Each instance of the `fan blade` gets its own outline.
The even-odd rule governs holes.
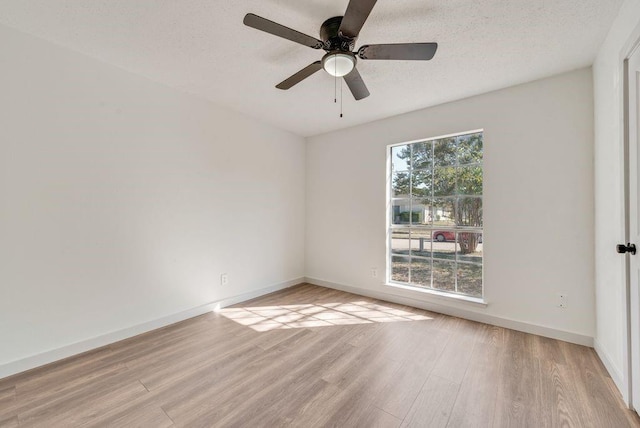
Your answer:
[[[244,18],[243,23],[248,26],[292,41],[315,49],[320,49],[325,45],[322,41],[302,33],[256,15],[249,12]]]
[[[276,84],[276,88],[284,90],[288,90],[292,87],[321,69],[322,69],[321,61],[316,61],[293,75],[277,85]]]
[[[355,67],[350,73],[344,76],[344,79],[353,95],[356,100],[359,100],[368,97],[370,94],[361,76]]]
[[[438,45],[437,43],[403,43],[399,44],[387,44],[365,45],[360,48],[357,55],[362,59],[367,60],[429,60],[433,58],[436,52]]]
[[[340,26],[339,33],[343,36],[353,39],[357,38],[362,28],[377,0],[350,0]]]

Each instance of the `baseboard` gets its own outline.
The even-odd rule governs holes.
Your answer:
[[[293,279],[266,287],[260,289],[237,295],[224,299],[209,305],[213,310],[226,307],[250,300],[297,285],[304,283],[306,279],[303,277]]]
[[[448,315],[528,333],[560,340],[586,346],[593,347],[594,342],[592,337],[580,334],[537,325],[462,309],[441,304],[418,300],[392,293],[381,292],[332,282],[313,278],[306,277],[305,282],[312,284],[387,301],[414,307]]]
[[[623,392],[625,387],[624,384],[624,378],[622,373],[616,366],[613,362],[609,355],[598,340],[594,338],[594,349],[600,359],[605,367],[616,386],[620,392],[623,396],[625,395]]]
[[[14,375],[89,351],[160,328],[222,308],[290,287],[304,282],[304,278],[297,278],[263,288],[209,303],[157,319],[88,339],[4,364],[0,366],[0,379]]]

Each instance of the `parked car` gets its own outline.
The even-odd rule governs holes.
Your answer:
[[[433,240],[440,242],[451,241],[455,241],[455,232],[451,231],[434,231],[432,235],[433,236]],[[478,239],[478,243],[482,243],[482,235],[480,235]]]
[[[433,233],[433,239],[436,241],[440,242],[451,241],[455,241],[455,232],[451,231],[436,231],[434,232]]]

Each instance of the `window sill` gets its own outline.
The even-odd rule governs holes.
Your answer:
[[[439,291],[401,284],[397,283],[388,282],[384,285],[391,287],[398,288],[410,291],[418,292],[444,300],[468,303],[479,306],[483,307],[487,307],[487,302],[482,298],[478,298],[469,296],[459,295]]]

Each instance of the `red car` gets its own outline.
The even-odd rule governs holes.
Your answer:
[[[455,232],[451,231],[436,231],[434,232],[433,233],[433,240],[440,242],[450,241],[454,241],[455,239]]]
[[[434,231],[432,237],[433,235],[433,240],[440,242],[451,241],[455,241],[455,232],[451,231]],[[478,243],[482,243],[482,235],[480,235],[478,239]]]

